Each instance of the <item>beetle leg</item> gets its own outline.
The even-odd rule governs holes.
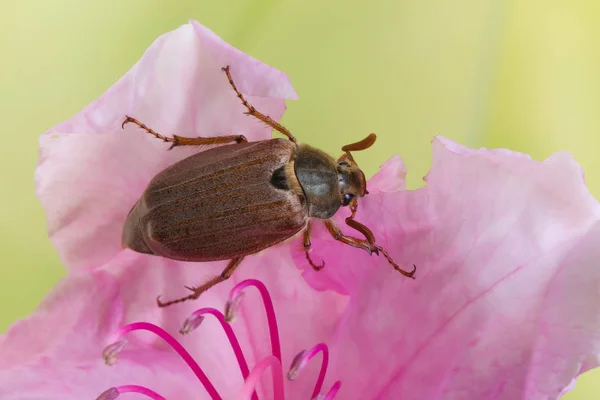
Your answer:
[[[174,300],[162,303],[160,300],[160,295],[157,299],[157,305],[160,307],[166,307],[170,305],[182,302],[189,300],[197,299],[200,295],[214,286],[230,278],[230,277],[235,270],[240,264],[244,257],[240,257],[231,260],[227,266],[220,275],[216,276],[212,278],[207,282],[203,284],[198,287],[190,288],[192,287],[185,287],[193,291],[193,294]]]
[[[344,235],[341,230],[333,220],[329,219],[324,221],[327,228],[330,233],[334,239],[342,242],[351,246],[362,249],[366,251],[370,254],[374,253],[378,254],[378,249],[376,245],[368,242],[367,240],[355,238],[350,236]]]
[[[311,235],[310,222],[309,222],[304,232],[303,240],[303,244],[305,252],[306,258],[309,263],[315,271],[320,271],[325,265],[325,260],[324,262],[323,260],[321,265],[316,265],[312,260],[309,253],[310,253],[311,247],[311,241],[310,239]]]
[[[175,148],[173,147],[184,146],[211,145],[216,145],[227,144],[232,142],[241,143],[249,142],[244,135],[233,135],[213,137],[198,137],[194,138],[184,137],[176,135],[172,135],[172,137],[167,137],[156,132],[144,124],[132,117],[126,115],[126,119],[122,122],[122,128],[124,128],[125,124],[132,122],[156,138],[171,144],[168,150]]]
[[[410,278],[414,279],[414,274],[416,271],[416,266],[413,265],[413,270],[409,272],[404,270],[399,267],[382,247],[366,240],[356,238],[344,235],[336,224],[330,219],[324,221],[327,228],[335,240],[337,240],[354,247],[360,248],[366,251],[370,254],[374,253],[378,254],[381,252],[393,268],[402,274]],[[365,228],[370,232],[364,225],[357,223]]]
[[[230,84],[238,97],[242,103],[249,111],[244,114],[250,115],[258,119],[274,129],[275,129],[289,138],[292,142],[296,142],[296,139],[290,131],[282,125],[275,121],[271,118],[263,114],[254,108],[244,97],[238,90],[233,80],[229,71],[229,65],[221,69],[225,72]]]
[[[371,245],[375,245],[375,239],[374,235],[370,229],[364,225],[354,220],[358,207],[358,202],[355,197],[350,204],[351,216],[346,218],[345,222],[347,225],[363,234],[367,240]]]

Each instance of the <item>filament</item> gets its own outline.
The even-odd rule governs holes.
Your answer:
[[[234,287],[232,289],[230,293],[230,299],[236,299],[241,293],[243,289],[249,286],[253,286],[257,288],[261,295],[267,318],[272,346],[272,353],[279,361],[281,364],[281,352],[279,335],[276,317],[272,300],[267,289],[261,281],[254,279],[249,279],[239,283]]]
[[[186,321],[182,330],[188,325],[187,321],[201,321],[204,314],[210,314],[216,317],[226,334],[238,362],[242,376],[246,380],[249,374],[249,370],[247,362],[244,356],[238,340],[230,324],[226,322],[223,314],[219,311],[213,308],[203,308],[194,312]],[[252,397],[253,400],[258,400],[258,396],[255,392]],[[193,324],[192,322],[191,326],[197,327],[199,324]]]
[[[284,400],[283,375],[282,367],[280,361],[276,357],[271,355],[266,357],[259,362],[252,371],[246,380],[239,396],[238,400],[248,400],[255,389],[262,375],[267,368],[271,367],[273,386],[273,400]]]
[[[149,331],[157,335],[173,348],[178,354],[189,366],[203,385],[213,400],[223,400],[210,381],[199,366],[192,357],[179,342],[163,329],[150,323],[142,322],[138,322],[127,325],[119,330],[117,333],[117,339],[121,339],[121,337],[130,332],[138,330],[144,330]]]
[[[324,399],[325,400],[330,400],[334,399],[342,384],[340,380],[336,381],[328,392]]]

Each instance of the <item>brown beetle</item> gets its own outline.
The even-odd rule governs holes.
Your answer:
[[[129,115],[122,124],[134,123],[155,137],[171,144],[170,149],[177,146],[212,145],[229,145],[213,148],[188,157],[168,167],[153,178],[138,201],[131,210],[124,225],[122,245],[137,252],[157,255],[176,260],[203,262],[222,260],[231,260],[222,273],[198,287],[188,288],[194,292],[186,297],[164,303],[157,299],[160,308],[194,298],[218,283],[227,280],[245,257],[283,241],[304,230],[304,246],[307,260],[315,270],[321,270],[325,264],[317,265],[310,259],[310,223],[313,218],[323,220],[328,230],[335,239],[371,253],[382,253],[393,267],[402,274],[413,279],[416,267],[410,272],[402,270],[376,242],[370,229],[354,220],[358,205],[357,199],[368,193],[364,174],[350,153],[366,149],[374,144],[377,135],[371,134],[359,142],[342,147],[343,155],[337,160],[320,150],[304,144],[298,144],[291,132],[250,105],[236,87],[229,72],[229,66],[224,71],[233,89],[251,115],[287,136],[289,140],[277,139],[249,142],[243,135],[188,138],[175,135],[167,137],[155,132]],[[350,206],[352,214],[346,220],[346,224],[363,234],[367,240],[344,235],[331,218],[341,206]]]

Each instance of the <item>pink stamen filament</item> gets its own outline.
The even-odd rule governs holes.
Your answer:
[[[127,333],[138,330],[144,330],[149,331],[157,335],[173,348],[178,354],[188,365],[192,370],[203,385],[213,400],[222,400],[222,399],[206,375],[192,357],[179,342],[163,329],[155,325],[144,322],[138,322],[127,325],[119,330],[117,333],[117,340],[119,340]]]
[[[242,389],[238,400],[249,400],[257,385],[262,375],[267,368],[271,367],[273,386],[273,400],[284,400],[283,373],[281,363],[276,357],[271,355],[266,357],[259,362],[252,371],[246,380]]]
[[[234,299],[243,289],[249,286],[253,286],[257,288],[261,295],[267,318],[272,346],[272,354],[278,359],[280,363],[282,359],[279,335],[274,307],[273,303],[268,291],[263,283],[255,279],[248,279],[237,284],[230,292],[230,299]]]
[[[249,374],[249,370],[247,362],[244,356],[238,340],[230,324],[226,322],[223,314],[219,311],[213,308],[203,308],[194,312],[191,317],[199,317],[205,314],[211,314],[217,318],[226,334],[238,362],[242,376],[246,380]],[[258,396],[255,392],[252,397],[253,400],[258,400]]]
[[[288,379],[295,379],[298,375],[306,366],[310,361],[310,360],[321,352],[323,353],[321,367],[311,398],[315,398],[320,393],[325,377],[328,365],[329,355],[328,347],[323,343],[319,343],[310,350],[301,352],[294,360],[288,374]]]
[[[325,377],[328,365],[329,357],[328,347],[324,343],[320,343],[315,346],[306,354],[305,358],[307,363],[315,356],[320,352],[324,353],[323,354],[322,362],[320,372],[316,383],[313,392],[312,397],[316,396],[320,393]]]
[[[124,386],[114,387],[109,389],[96,398],[96,400],[113,400],[117,398],[120,394],[127,393],[138,393],[143,395],[154,400],[166,400],[164,397],[150,389],[143,386],[135,385],[122,385]]]
[[[325,400],[333,400],[341,387],[342,384],[341,381],[336,381],[328,392],[324,399]]]

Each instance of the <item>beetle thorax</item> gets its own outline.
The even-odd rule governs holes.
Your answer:
[[[300,145],[297,154],[295,162],[295,173],[304,192],[307,202],[310,216],[316,218],[327,219],[334,215],[342,204],[342,196],[340,192],[340,186],[336,167],[337,163],[331,156],[320,150],[307,145]]]

